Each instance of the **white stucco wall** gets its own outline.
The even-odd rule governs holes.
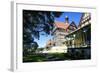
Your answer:
[[[42,53],[67,53],[67,47],[65,46],[55,46],[53,47],[49,50],[43,50]]]

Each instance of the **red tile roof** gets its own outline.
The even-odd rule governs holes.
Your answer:
[[[57,28],[66,29],[68,28],[69,24],[68,23],[60,22],[56,21],[54,24]]]

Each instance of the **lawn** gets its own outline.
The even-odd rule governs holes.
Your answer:
[[[51,61],[55,61],[68,60],[68,56],[67,53],[40,53],[38,54],[33,54],[26,56],[23,57],[23,62],[38,62]]]

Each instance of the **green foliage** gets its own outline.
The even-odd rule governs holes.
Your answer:
[[[51,31],[53,28],[54,19],[55,17],[59,17],[62,13],[63,12],[58,12],[44,11],[39,11],[27,10],[23,10],[23,47],[24,49],[29,48],[35,48],[35,51],[38,47],[38,45],[36,41],[33,40],[35,39],[39,39],[41,33],[45,33],[45,34],[49,35]]]
[[[69,59],[67,53],[53,53],[41,54],[37,53],[39,54],[32,54],[25,57],[23,57],[23,62],[38,62],[51,61],[55,61],[68,60]]]

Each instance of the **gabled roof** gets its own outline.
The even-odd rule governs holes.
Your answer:
[[[68,28],[69,24],[68,23],[60,22],[56,21],[54,24],[56,28],[66,29],[65,30]]]
[[[86,22],[87,20],[85,20],[85,19],[87,19],[87,17],[90,17],[88,18],[90,20],[91,19],[91,16],[90,13],[82,13],[82,15],[78,26],[79,27],[83,25],[82,23]],[[85,14],[88,14],[88,16],[84,18]],[[84,19],[85,21],[83,21]]]
[[[82,13],[82,15],[78,26],[79,28],[82,24],[81,23],[83,19],[84,13]]]
[[[76,29],[77,27],[74,21],[72,21],[70,25],[71,26],[75,27]]]

